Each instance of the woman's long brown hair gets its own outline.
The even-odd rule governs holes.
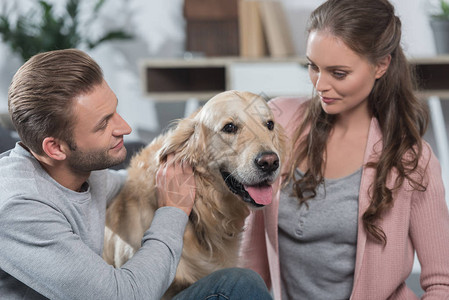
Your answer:
[[[392,207],[394,199],[393,194],[407,180],[414,189],[426,190],[422,183],[423,171],[418,168],[418,162],[422,152],[422,138],[428,126],[428,113],[427,106],[415,96],[416,83],[413,69],[409,65],[400,44],[401,38],[401,21],[395,16],[394,7],[386,0],[328,0],[312,13],[308,25],[308,31],[327,31],[343,41],[354,51],[374,64],[384,57],[391,55],[390,65],[386,73],[376,81],[368,99],[369,112],[378,120],[382,134],[382,149],[376,161],[369,161],[365,166],[376,170],[376,176],[369,189],[370,204],[362,217],[364,227],[370,236],[381,243],[386,244],[387,238],[378,222],[386,211]],[[335,121],[335,116],[326,114],[321,107],[318,97],[314,97],[310,102],[301,125],[295,133],[294,141],[299,145],[294,155],[292,167],[288,177],[294,181],[294,192],[302,204],[315,196],[317,187],[323,180],[324,160],[328,136]],[[307,168],[302,179],[294,180],[294,173],[297,166],[304,162]],[[393,172],[396,177],[393,187],[386,185]]]

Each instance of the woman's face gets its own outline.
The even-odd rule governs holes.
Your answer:
[[[388,63],[384,69],[382,64],[374,65],[365,58],[352,51],[343,41],[336,37],[325,31],[312,31],[308,37],[306,54],[309,62],[308,67],[310,78],[320,98],[321,104],[325,112],[329,114],[336,114],[345,115],[360,111],[368,112],[366,100],[372,89],[376,79],[381,77],[387,71]]]

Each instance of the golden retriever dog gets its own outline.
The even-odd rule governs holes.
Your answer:
[[[194,171],[196,188],[195,201],[184,235],[183,250],[174,281],[165,295],[172,296],[201,278],[219,269],[236,266],[244,221],[252,208],[260,208],[271,203],[273,191],[271,185],[279,175],[284,148],[285,136],[282,128],[274,122],[273,114],[262,97],[248,92],[227,91],[214,96],[200,110],[189,117],[180,120],[174,128],[157,138],[132,159],[128,171],[128,179],[117,198],[107,210],[105,242],[103,256],[107,262],[118,267],[124,263],[139,249],[144,233],[149,227],[157,206],[155,179],[159,165],[170,154],[174,154],[174,160],[188,162]]]

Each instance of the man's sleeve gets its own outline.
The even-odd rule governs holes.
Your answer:
[[[173,280],[182,250],[182,238],[188,218],[184,212],[176,208],[165,207],[157,210],[150,229],[145,234],[143,247],[122,268],[117,269],[105,263],[102,258],[89,248],[78,235],[74,234],[67,219],[58,209],[38,200],[23,198],[8,199],[8,201],[0,206],[0,268],[4,271],[48,298],[53,299],[159,299]]]

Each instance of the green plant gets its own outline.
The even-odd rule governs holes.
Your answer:
[[[449,20],[449,1],[445,0],[440,0],[439,3],[438,8],[438,12],[432,14],[431,17],[435,19],[445,20]]]
[[[60,16],[55,15],[53,9],[53,5],[46,1],[40,0],[38,9],[34,8],[24,15],[18,15],[14,25],[8,16],[14,15],[4,9],[0,16],[0,34],[3,41],[9,45],[13,52],[19,53],[23,60],[26,60],[35,54],[41,52],[59,49],[76,48],[81,46],[85,46],[91,49],[106,41],[120,39],[127,39],[132,38],[132,35],[122,30],[115,30],[109,31],[99,38],[94,40],[82,35],[80,31],[79,12],[80,0],[67,0],[64,13]],[[95,5],[92,14],[85,25],[88,27],[97,19],[100,9],[106,0],[98,0]],[[41,17],[36,19],[36,14]]]

